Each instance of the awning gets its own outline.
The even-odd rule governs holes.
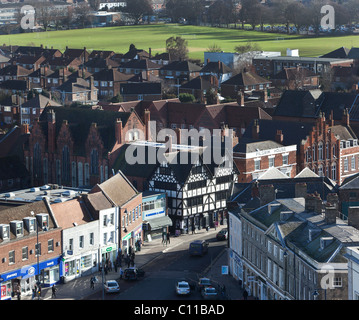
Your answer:
[[[163,216],[161,217],[155,218],[147,220],[147,221],[151,228],[151,230],[155,230],[160,228],[163,227],[172,226],[172,220],[167,216]]]

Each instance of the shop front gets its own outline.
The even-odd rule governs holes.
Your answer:
[[[31,295],[34,287],[37,281],[36,277],[39,273],[39,280],[42,287],[49,287],[56,283],[60,281],[60,276],[61,256],[53,259],[46,261],[27,266],[22,267],[21,269],[15,270],[5,274],[0,274],[1,300],[6,300],[10,299],[19,289],[22,295]]]
[[[97,252],[89,252],[82,255],[72,256],[71,251],[70,254],[68,252],[62,260],[63,264],[63,279],[64,283],[65,283],[79,277],[88,275],[94,272],[98,271],[97,264]]]
[[[235,251],[231,250],[230,250],[229,254],[229,258],[230,272],[235,279],[240,281],[243,282],[243,265],[242,261],[240,257]]]
[[[101,262],[106,262],[111,261],[113,264],[116,260],[117,256],[117,245],[115,244],[111,244],[110,246],[104,247],[101,248]]]
[[[131,245],[130,241],[131,239],[131,233],[129,233],[121,239],[121,243],[122,253],[125,254],[123,253],[127,253],[129,252],[129,248]]]

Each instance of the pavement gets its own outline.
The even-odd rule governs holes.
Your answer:
[[[97,292],[102,292],[101,280],[102,276],[101,272],[97,272],[88,276],[80,277],[64,284],[60,284],[56,285],[57,289],[56,298],[52,298],[52,292],[51,288],[42,288],[41,300],[83,300]],[[150,242],[145,242],[142,246],[140,251],[136,252],[135,261],[136,268],[145,268],[146,264],[152,262],[161,255],[169,251],[173,250],[178,246],[184,242],[188,242],[203,237],[205,234],[214,235],[225,226],[216,229],[212,228],[207,231],[205,229],[197,230],[195,234],[184,234],[177,237],[171,237],[168,246],[162,245],[162,238],[154,239]],[[243,292],[238,282],[230,274],[226,275],[222,275],[222,266],[228,265],[228,248],[226,247],[212,262],[206,269],[203,274],[222,286],[225,285],[225,291],[229,300],[243,300]],[[119,280],[119,268],[117,273],[113,270],[106,275],[106,280]],[[90,278],[96,275],[100,282],[95,284],[95,289],[90,289]],[[22,295],[21,300],[32,300],[32,295],[26,296]],[[250,296],[247,300],[251,300]]]

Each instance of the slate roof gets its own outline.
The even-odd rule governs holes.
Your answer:
[[[334,50],[328,53],[321,56],[321,58],[348,58],[348,55],[350,51],[351,50],[345,47],[341,47],[339,48]]]
[[[125,62],[120,65],[120,68],[126,68],[135,69],[148,70],[159,69],[163,66],[146,59],[132,59],[131,61]]]
[[[94,80],[101,81],[103,81],[124,82],[129,80],[134,76],[131,74],[126,74],[121,72],[116,69],[111,68],[107,68],[94,73],[93,74]]]
[[[359,189],[359,173],[358,173],[344,179],[344,180],[339,188],[339,190],[346,190],[355,189]]]
[[[84,66],[87,68],[95,68],[104,69],[109,67],[110,66],[114,68],[116,68],[121,65],[120,64],[120,63],[116,61],[111,59],[107,59],[99,57],[96,57],[84,63]]]
[[[216,86],[217,85],[213,84],[213,80],[211,75],[202,75],[204,76],[199,76],[185,83],[180,86],[180,89],[189,89],[204,90],[208,90],[211,88]]]
[[[114,55],[115,53],[114,51],[102,50],[93,50],[90,54],[88,58],[91,59],[97,58],[98,57],[107,59],[108,58]]]
[[[32,70],[29,70],[19,65],[8,65],[0,69],[0,76],[26,76],[32,73]]]
[[[278,103],[273,116],[278,116],[318,118],[323,111],[327,119],[333,111],[333,116],[334,120],[341,120],[345,109],[349,109],[350,119],[353,120],[359,120],[359,99],[357,93],[327,92],[322,92],[319,90],[286,90]]]
[[[28,89],[26,80],[7,80],[1,83],[0,84],[0,88],[10,90],[27,91],[27,89]]]
[[[161,70],[184,71],[185,72],[200,72],[202,68],[196,64],[193,63],[186,60],[187,61],[173,61],[168,64],[161,67]]]
[[[227,65],[220,61],[216,62],[210,61],[201,69],[201,72],[206,73],[224,74],[231,73],[232,71],[232,69],[227,66]]]
[[[56,136],[57,136],[62,126],[63,120],[67,120],[72,137],[74,141],[74,152],[77,154],[84,154],[85,143],[92,123],[97,123],[97,128],[105,147],[105,152],[111,151],[115,143],[115,127],[116,119],[121,119],[124,128],[131,113],[129,112],[119,112],[100,110],[93,110],[88,108],[76,107],[46,107],[40,117],[40,123],[45,136],[46,138],[48,126],[47,119],[47,112],[52,109],[55,113],[56,125]]]
[[[123,53],[122,59],[131,60],[136,58],[136,56],[142,58],[149,58],[149,53],[147,51],[140,49],[132,49],[134,50],[130,50],[124,54]]]
[[[121,87],[120,92],[124,95],[137,95],[141,94],[152,95],[161,95],[162,93],[162,84],[159,82],[144,82],[134,83],[130,82],[132,83],[122,83],[120,87]]]
[[[59,86],[57,87],[56,88],[57,91],[69,93],[74,93],[79,92],[90,91],[90,85],[85,79],[76,77],[77,78],[73,77],[75,78],[70,78]]]
[[[53,56],[56,52],[60,52],[59,51],[58,49],[52,49],[40,47],[24,46],[20,46],[16,48],[15,55],[19,54],[26,55],[42,55],[46,57],[48,57]]]
[[[41,94],[39,94],[37,95],[31,99],[22,104],[22,107],[41,108],[40,109],[47,107],[45,106],[60,106],[62,105],[48,98]]]
[[[349,52],[348,54],[348,58],[351,59],[359,59],[359,48],[355,47],[352,47]]]
[[[271,81],[262,77],[261,77],[255,73],[248,71],[244,71],[240,73],[223,82],[222,81],[222,85],[234,85],[247,86],[261,84],[271,83]]]
[[[259,141],[254,141],[243,139],[241,139],[239,143],[233,148],[233,152],[241,152],[245,153],[254,152],[261,150],[266,150],[275,148],[284,147],[281,144],[271,140]]]
[[[11,221],[18,220],[22,221],[24,217],[32,217],[31,212],[34,212],[34,214],[47,213],[49,214],[49,226],[48,224],[49,229],[57,228],[56,223],[49,208],[50,206],[46,199],[27,204],[9,208],[0,211],[0,224],[9,224]],[[16,235],[12,232],[12,228],[10,228],[10,240],[16,239]],[[21,238],[23,239],[30,235],[24,226],[24,236]],[[4,242],[0,238],[0,243]]]
[[[258,120],[259,128],[259,140],[271,140],[275,141],[275,137],[277,130],[282,130],[283,136],[283,145],[287,146],[290,145],[296,145],[300,144],[302,140],[306,140],[309,133],[312,129],[315,123],[303,122],[298,122],[274,120],[268,120],[262,119]],[[247,128],[242,137],[249,139],[253,139],[252,132],[252,128],[254,123],[253,120]]]

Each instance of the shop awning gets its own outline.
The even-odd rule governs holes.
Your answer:
[[[172,226],[172,220],[167,216],[163,216],[161,217],[155,218],[147,220],[147,221],[151,228],[151,230],[155,230],[163,227]]]

